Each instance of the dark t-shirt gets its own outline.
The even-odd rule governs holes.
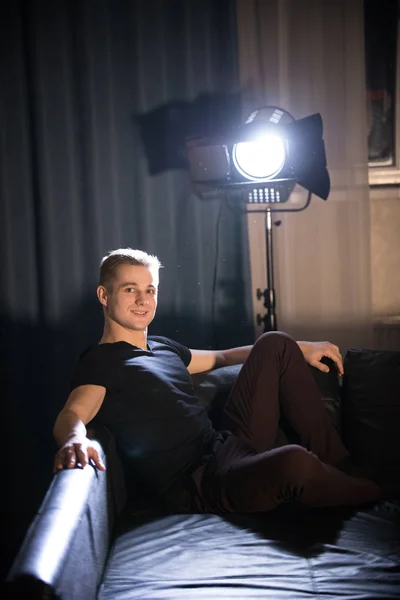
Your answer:
[[[72,389],[85,384],[94,384],[106,387],[106,396],[95,420],[107,427],[115,437],[123,460],[128,471],[134,471],[161,495],[167,493],[172,487],[183,485],[186,477],[201,463],[203,457],[210,453],[217,436],[207,415],[207,410],[198,399],[194,390],[191,376],[186,368],[191,361],[191,353],[188,348],[167,338],[151,336],[148,340],[149,350],[144,350],[125,342],[108,343],[94,346],[82,354],[72,381]]]

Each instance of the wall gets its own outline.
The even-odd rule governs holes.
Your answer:
[[[379,188],[371,188],[370,200],[371,208],[371,255],[372,305],[374,325],[373,338],[374,348],[388,350],[400,350],[400,187],[381,187]]]
[[[400,315],[400,188],[385,188],[372,188],[370,197],[371,207],[371,259],[372,281],[372,302],[373,314],[375,318],[387,315]]]

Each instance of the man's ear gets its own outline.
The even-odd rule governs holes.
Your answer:
[[[108,303],[108,298],[107,291],[105,287],[100,285],[97,289],[97,296],[100,303],[105,307],[107,307]]]

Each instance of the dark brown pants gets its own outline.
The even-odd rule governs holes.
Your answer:
[[[347,476],[332,466],[348,454],[331,422],[311,373],[297,344],[287,334],[272,332],[263,335],[257,341],[241,371],[225,407],[224,427],[233,434],[216,444],[215,451],[209,463],[194,474],[202,509],[211,512],[253,512],[273,509],[283,502],[298,501],[310,506],[323,507],[342,505],[355,505],[380,499],[380,490],[374,482]],[[289,445],[274,449],[281,412],[301,439],[301,445]]]

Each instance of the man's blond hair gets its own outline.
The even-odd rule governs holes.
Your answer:
[[[158,273],[159,270],[162,266],[159,260],[156,256],[148,254],[146,252],[128,247],[114,250],[109,252],[107,255],[102,258],[100,265],[100,270],[99,285],[109,288],[111,287],[116,275],[117,268],[121,265],[143,266]]]

